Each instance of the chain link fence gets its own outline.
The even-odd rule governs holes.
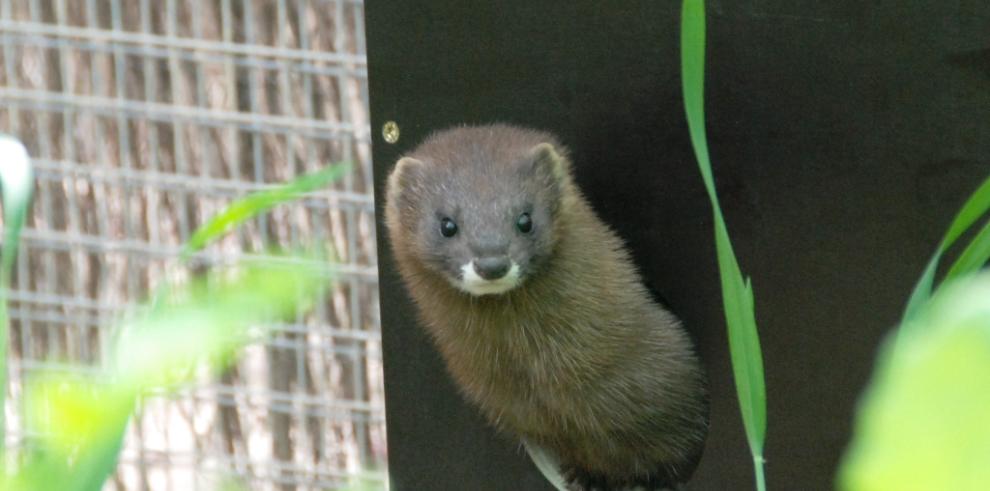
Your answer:
[[[11,292],[11,372],[7,413],[12,448],[31,444],[22,428],[21,389],[25,378],[42,369],[79,373],[100,364],[112,324],[165,281],[181,281],[240,258],[261,256],[267,248],[320,241],[331,246],[339,263],[337,283],[314,312],[278,328],[268,343],[251,346],[234,368],[170,397],[149,396],[129,428],[119,466],[107,490],[213,490],[221,478],[232,476],[249,489],[338,489],[360,470],[383,469],[386,460],[363,13],[361,0],[0,0],[0,130],[20,138],[30,150],[38,181]],[[179,248],[193,230],[234,198],[335,162],[351,162],[352,172],[331,187],[250,222],[185,265],[178,260]]]

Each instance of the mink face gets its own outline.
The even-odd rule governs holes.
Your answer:
[[[482,132],[484,128],[464,128],[427,141],[411,155],[400,160],[390,180],[400,185],[389,187],[403,190],[389,195],[390,202],[401,210],[401,226],[414,241],[409,245],[424,267],[443,277],[459,290],[476,296],[501,294],[525,284],[527,279],[537,274],[552,253],[555,241],[562,182],[559,156],[551,143],[531,137],[508,145],[497,139],[477,139],[463,133]],[[452,144],[454,136],[459,141],[478,141],[476,145]]]

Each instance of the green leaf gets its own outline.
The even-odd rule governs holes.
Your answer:
[[[35,491],[39,489],[71,489],[72,484],[75,480],[75,476],[70,475],[66,472],[65,458],[57,458],[52,454],[38,448],[21,448],[20,462],[16,473],[11,473],[0,475],[0,489],[7,491]]]
[[[948,282],[961,276],[970,274],[982,268],[990,258],[990,220],[988,220],[984,226],[977,234],[970,243],[959,256],[946,275],[944,281]]]
[[[58,489],[86,491],[101,489],[104,482],[116,466],[118,455],[127,421],[136,403],[138,393],[135,389],[118,384],[104,385],[86,377],[56,376],[43,376],[30,381],[26,395],[27,426],[35,434],[45,435],[32,444],[44,450],[43,459],[61,463],[61,466],[49,466],[48,473],[41,482],[46,483],[53,479],[64,482]]]
[[[244,345],[264,334],[260,329],[263,322],[290,317],[309,306],[322,292],[331,275],[329,267],[313,267],[322,263],[297,257],[297,261],[250,265],[239,274],[222,280],[197,283],[183,291],[175,292],[145,318],[125,327],[114,349],[114,368],[122,383],[140,390],[150,387],[171,388],[188,380],[190,373],[203,361],[212,361],[214,365],[223,365]]]
[[[717,198],[709,158],[709,153],[705,129],[704,96],[704,76],[706,31],[704,2],[700,0],[685,0],[682,7],[681,30],[681,51],[683,96],[692,145],[695,151],[700,171],[710,198],[717,202]]]
[[[989,176],[967,200],[954,219],[947,232],[945,237],[942,242],[940,249],[944,251],[950,247],[975,222],[990,209],[990,178]]]
[[[898,331],[896,346],[891,342],[886,343],[879,357],[875,372],[857,411],[853,439],[843,458],[838,479],[840,488],[846,491],[920,491],[924,490],[983,491],[990,479],[990,389],[990,274],[982,273],[942,287],[911,321],[920,325],[910,329]]]
[[[762,451],[766,428],[765,390],[761,350],[758,337],[755,318],[753,294],[748,280],[744,280],[737,264],[723,220],[717,220],[716,229],[716,245],[723,295],[723,300],[728,330],[729,342],[734,374],[741,411],[748,441],[755,455],[762,455]]]
[[[989,176],[967,200],[954,219],[928,264],[922,276],[913,290],[905,309],[903,320],[908,322],[919,311],[922,304],[928,300],[934,290],[934,278],[942,255],[983,215],[990,209],[990,178]],[[983,245],[977,244],[975,250],[971,251],[968,256],[964,251],[965,260],[970,261],[978,258]],[[956,269],[955,264],[948,277],[953,277],[953,269],[956,274],[961,274],[964,269]],[[982,233],[973,242],[985,239]],[[904,321],[903,325],[912,325]]]
[[[193,233],[183,248],[182,257],[185,261],[193,254],[242,223],[276,206],[299,198],[306,193],[319,189],[345,175],[351,168],[347,162],[326,167],[319,171],[304,175],[272,189],[251,194],[244,198],[234,201],[223,211],[213,217]]]
[[[929,261],[919,281],[912,292],[907,303],[903,317],[905,321],[913,318],[930,297],[934,288],[934,281],[938,266],[942,254],[940,250]]]
[[[4,234],[3,267],[3,281],[9,282],[9,276],[19,241],[20,232],[25,220],[27,210],[30,203],[34,185],[34,180],[29,158],[26,150],[20,142],[12,137],[0,134],[0,184],[3,194],[4,216],[5,229]]]
[[[19,243],[20,235],[31,199],[34,183],[33,175],[27,151],[19,141],[7,135],[0,134],[0,187],[2,191],[4,224],[3,245],[0,260],[0,471],[6,461],[4,455],[6,435],[5,412],[7,377],[8,331],[7,294]]]
[[[762,455],[766,429],[766,393],[762,355],[755,317],[755,308],[751,285],[743,276],[738,265],[717,196],[712,173],[705,129],[704,112],[705,12],[702,0],[684,0],[682,8],[681,43],[683,95],[690,136],[702,177],[712,205],[715,225],[715,240],[733,370],[742,417],[753,459],[757,488],[762,491],[765,487]]]

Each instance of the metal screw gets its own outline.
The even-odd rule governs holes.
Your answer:
[[[397,123],[393,121],[388,121],[383,125],[382,134],[384,139],[387,143],[392,144],[396,143],[399,139],[400,135],[400,131],[399,127]]]

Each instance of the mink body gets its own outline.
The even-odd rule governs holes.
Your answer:
[[[479,407],[491,424],[555,455],[572,489],[605,490],[632,488],[663,489],[685,482],[697,466],[709,425],[705,377],[690,342],[676,317],[652,300],[620,239],[598,218],[573,182],[566,152],[551,134],[510,126],[459,127],[434,134],[397,163],[387,183],[386,226],[402,278],[418,309],[419,316],[446,362],[447,368],[466,397]]]

